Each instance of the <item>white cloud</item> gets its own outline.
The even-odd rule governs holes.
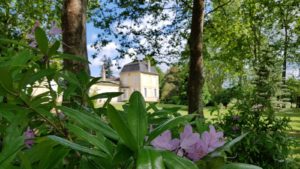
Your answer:
[[[88,54],[89,56],[96,52],[96,49],[92,47],[91,48],[91,44],[87,44],[87,48]]]
[[[91,36],[91,41],[95,41],[97,38],[97,34],[95,33],[94,32]]]
[[[118,54],[117,50],[116,49],[118,45],[114,42],[110,42],[107,46],[103,47],[100,53],[98,53],[96,58],[94,60],[91,56],[96,53],[96,49],[92,47],[91,48],[91,44],[87,44],[89,45],[87,46],[90,64],[90,67],[92,71],[92,76],[98,76],[100,75],[99,70],[100,72],[100,68],[103,64],[103,60],[104,56],[109,57],[112,59]],[[113,66],[111,67],[114,76],[119,77],[119,72],[120,74],[121,69],[124,65],[129,63],[133,61],[132,60],[128,55],[125,55],[124,58],[116,60],[112,60],[112,62]],[[136,54],[137,53],[133,50],[135,49],[129,49],[129,53],[134,54]]]
[[[112,72],[113,70],[113,75],[117,77],[119,77],[119,74],[124,65],[128,64],[128,63],[132,62],[132,59],[127,55],[125,55],[124,58],[116,60],[114,60],[112,61],[113,65],[111,68]]]

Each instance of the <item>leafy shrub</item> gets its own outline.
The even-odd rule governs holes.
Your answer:
[[[224,89],[219,93],[214,96],[213,97],[212,102],[213,102],[218,105],[219,104],[223,104],[226,108],[227,106],[230,102],[233,99],[238,97],[240,92],[241,91],[239,86],[235,86],[235,87]]]
[[[226,137],[234,138],[244,132],[249,132],[248,136],[243,141],[238,143],[232,150],[232,152],[228,154],[231,158],[232,161],[238,161],[258,165],[265,169],[280,169],[297,168],[289,157],[293,143],[292,139],[289,137],[287,132],[290,128],[289,124],[289,119],[285,117],[283,118],[279,118],[274,115],[273,109],[267,108],[263,108],[262,105],[255,105],[255,96],[249,97],[239,103],[229,110],[229,113],[223,114],[217,123],[223,129]]]
[[[300,80],[294,79],[295,78],[291,78],[287,80],[287,87],[290,91],[291,101],[293,103],[295,103],[297,108],[300,108]]]

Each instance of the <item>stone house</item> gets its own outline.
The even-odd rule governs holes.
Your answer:
[[[124,65],[120,73],[120,78],[111,79],[107,79],[104,68],[106,66],[102,66],[102,77],[101,81],[92,87],[91,91],[91,95],[107,92],[117,92],[119,91],[124,93],[118,98],[114,98],[111,102],[127,101],[132,93],[135,91],[141,92],[146,102],[157,102],[159,99],[159,77],[155,67],[151,66],[150,62],[140,61],[135,61],[128,64]],[[106,99],[100,99],[97,103],[103,103]]]

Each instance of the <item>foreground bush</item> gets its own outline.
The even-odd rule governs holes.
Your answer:
[[[144,169],[158,169],[162,168],[177,169],[221,169],[238,168],[260,169],[256,166],[245,164],[227,162],[225,152],[248,134],[243,134],[231,140],[224,140],[222,132],[217,132],[213,126],[209,126],[203,122],[195,119],[195,115],[180,116],[177,108],[159,109],[153,104],[146,105],[143,98],[139,92],[134,92],[129,99],[129,103],[123,106],[123,110],[116,110],[110,103],[111,99],[122,94],[118,92],[114,93],[103,93],[91,97],[87,94],[91,86],[97,82],[100,78],[92,78],[83,72],[76,74],[58,69],[53,67],[53,60],[67,59],[83,62],[77,57],[58,53],[59,41],[50,44],[44,31],[36,27],[35,37],[38,48],[31,48],[19,42],[12,42],[21,46],[1,57],[0,68],[0,141],[0,169],[22,168],[29,169],[33,168],[42,169],[76,168],[89,169],[99,168],[112,169],[129,169],[133,168]],[[94,108],[93,100],[107,98],[107,100],[101,108]],[[63,93],[66,102],[63,107],[57,103],[57,98]],[[39,94],[33,94],[36,87],[42,87],[46,90]],[[57,89],[53,88],[52,83],[58,84]],[[172,135],[176,137],[181,139],[172,139]],[[193,129],[189,123],[194,125]]]

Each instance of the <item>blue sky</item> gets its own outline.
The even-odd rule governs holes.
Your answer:
[[[86,30],[87,34],[87,46],[89,59],[92,64],[93,60],[91,59],[92,53],[93,55],[95,51],[92,48],[91,50],[90,44],[91,44],[95,41],[97,37],[97,33],[99,33],[99,31],[94,27],[92,23],[88,23],[87,26]],[[101,67],[93,66],[93,64],[90,65],[91,75],[94,76],[99,76],[100,74],[100,68]]]
[[[99,77],[101,73],[100,73],[102,62],[102,60],[105,54],[108,57],[113,58],[117,55],[117,51],[115,50],[118,45],[115,41],[111,42],[106,46],[102,48],[101,52],[98,53],[96,58],[94,60],[92,57],[93,54],[96,53],[96,50],[90,46],[93,44],[97,38],[97,34],[101,31],[94,27],[92,23],[87,23],[87,30],[86,28],[87,36],[87,47],[90,64],[91,75],[95,77]],[[118,77],[119,75],[120,69],[119,71],[118,66],[114,65],[118,62],[115,60],[113,60],[113,66],[111,67],[114,76]],[[129,57],[125,57],[124,59],[120,59],[119,58],[118,63],[121,67],[128,63],[132,61]]]

